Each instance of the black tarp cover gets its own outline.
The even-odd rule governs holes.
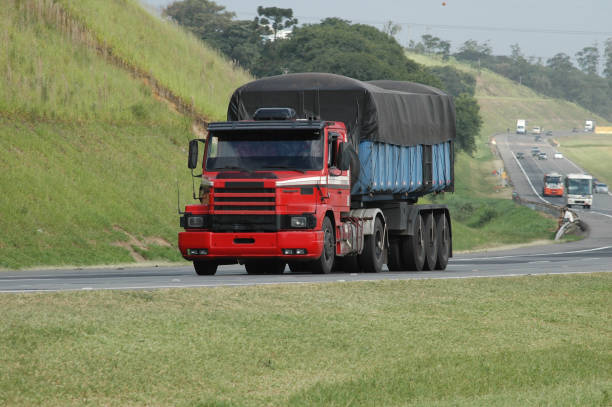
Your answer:
[[[455,139],[455,110],[451,97],[439,90],[431,87],[410,82],[392,81],[380,81],[364,82],[339,75],[323,73],[297,73],[263,78],[249,83],[237,89],[232,95],[228,109],[227,117],[229,121],[244,120],[251,120],[255,111],[261,107],[290,107],[296,110],[298,118],[306,118],[315,116],[323,120],[343,122],[347,126],[352,143],[357,147],[360,141],[367,140],[398,145],[436,144]]]

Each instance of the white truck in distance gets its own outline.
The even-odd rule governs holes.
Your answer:
[[[586,120],[585,122],[584,131],[587,132],[593,132],[595,127],[594,122],[591,120]]]
[[[516,130],[516,134],[526,134],[526,121],[523,119],[518,119],[517,122]]]
[[[593,178],[591,175],[581,174],[567,174],[565,178],[565,203],[568,208],[576,205],[580,205],[584,208],[591,208],[593,197]]]

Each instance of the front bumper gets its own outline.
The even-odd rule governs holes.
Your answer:
[[[227,259],[268,258],[272,257],[290,260],[303,259],[315,259],[320,257],[323,249],[324,239],[322,231],[304,230],[302,231],[285,231],[266,233],[226,233],[206,231],[187,231],[179,233],[179,248],[183,257],[188,260],[219,259]],[[306,249],[307,253],[302,255],[284,255],[282,249]],[[207,249],[208,255],[187,255],[187,249]]]

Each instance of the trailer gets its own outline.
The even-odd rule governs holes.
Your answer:
[[[318,73],[305,73],[276,76],[253,81],[237,89],[231,97],[226,122],[209,123],[207,139],[191,140],[188,164],[192,171],[199,166],[198,144],[205,144],[201,162],[202,173],[193,175],[201,179],[197,204],[187,205],[180,219],[184,231],[179,233],[179,247],[184,258],[192,261],[197,275],[213,275],[220,264],[244,264],[249,274],[275,274],[284,272],[287,263],[291,271],[328,273],[335,269],[347,272],[381,272],[385,263],[391,271],[445,269],[452,254],[451,218],[447,206],[439,204],[417,204],[424,195],[452,192],[454,188],[454,167],[455,111],[451,97],[438,89],[410,82],[386,81],[364,82],[338,75]]]

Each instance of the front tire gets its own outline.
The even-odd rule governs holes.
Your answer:
[[[330,218],[326,216],[323,221],[322,228],[324,239],[324,246],[320,258],[312,262],[309,266],[313,273],[320,274],[327,274],[331,273],[333,267],[335,256],[335,236],[332,222]]]
[[[214,275],[216,272],[217,268],[217,264],[213,262],[204,260],[195,260],[197,261],[193,261],[193,263],[196,274],[201,276],[206,275]]]

